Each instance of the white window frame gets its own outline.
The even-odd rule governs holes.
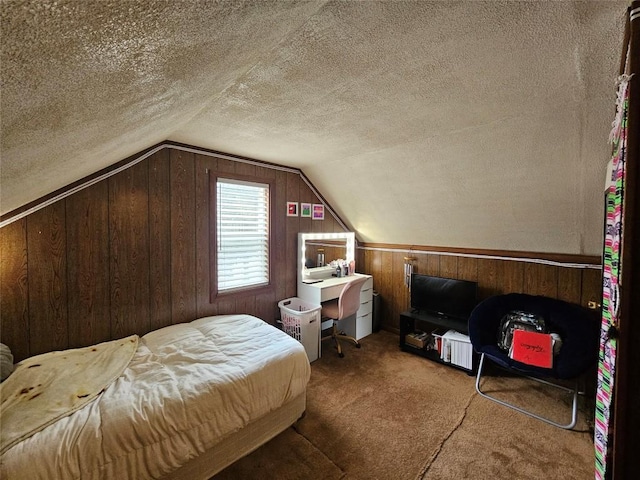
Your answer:
[[[272,189],[270,183],[236,178],[232,176],[218,176],[213,183],[215,199],[215,231],[214,235],[215,255],[215,295],[224,294],[250,289],[252,290],[269,286],[271,275],[271,257],[270,253],[271,239],[271,197]],[[252,190],[257,198],[251,198]]]

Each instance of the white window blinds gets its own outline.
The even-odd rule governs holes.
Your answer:
[[[269,283],[269,185],[235,180],[218,178],[217,184],[217,283],[219,292],[248,287],[265,285]]]

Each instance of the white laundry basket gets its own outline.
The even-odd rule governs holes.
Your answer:
[[[281,322],[283,331],[300,342],[304,347],[310,362],[314,361],[319,357],[320,349],[320,335],[321,305],[316,305],[302,300],[296,297],[281,300],[278,304],[281,314]]]

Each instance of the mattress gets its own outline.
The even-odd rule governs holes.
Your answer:
[[[170,474],[229,436],[304,394],[310,375],[310,366],[304,349],[300,343],[260,319],[246,315],[225,315],[200,319],[190,323],[170,326],[143,336],[128,367],[97,399],[67,417],[61,419],[11,448],[1,457],[2,479],[33,479],[156,478]]]

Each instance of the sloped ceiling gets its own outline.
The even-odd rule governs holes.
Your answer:
[[[627,2],[465,1],[454,2],[196,1],[3,0],[1,6],[1,210],[3,214],[166,139],[300,168],[363,241],[374,242],[599,255],[601,250],[603,185],[610,148],[607,141],[615,108],[615,88]]]

